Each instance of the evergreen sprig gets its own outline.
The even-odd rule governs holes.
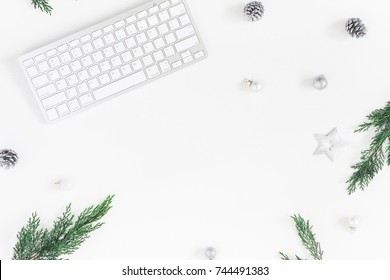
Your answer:
[[[50,5],[48,1],[49,0],[32,0],[31,4],[33,5],[35,9],[39,9],[44,12],[45,12],[50,15],[53,9]]]
[[[365,132],[372,128],[375,130],[375,134],[368,149],[362,152],[360,162],[351,167],[355,170],[354,172],[347,182],[348,186],[347,188],[348,194],[354,193],[358,188],[364,190],[370,183],[385,164],[390,165],[390,144],[388,140],[390,136],[390,101],[384,108],[375,110],[371,114],[367,116],[368,122],[361,124],[355,132]]]
[[[303,245],[309,252],[314,259],[315,260],[322,260],[323,254],[323,252],[321,248],[320,243],[316,241],[316,237],[312,230],[312,225],[311,227],[309,220],[305,221],[299,214],[291,217],[294,221],[296,226],[297,231]],[[290,260],[290,258],[287,254],[280,252],[279,253],[281,256],[282,260]],[[303,260],[302,258],[296,255],[295,254],[295,259],[298,260]]]
[[[71,203],[67,206],[65,211],[54,223],[52,230],[40,228],[40,219],[35,212],[28,221],[26,226],[21,229],[17,236],[18,241],[14,248],[13,260],[56,260],[63,256],[69,255],[75,252],[85,240],[89,238],[90,233],[100,228],[104,223],[99,222],[107,213],[111,208],[112,200],[114,196],[109,196],[99,205],[86,208],[74,221],[75,215],[71,213]]]

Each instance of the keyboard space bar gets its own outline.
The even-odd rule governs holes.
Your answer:
[[[146,75],[145,77],[144,71],[141,71],[137,73],[114,82],[108,85],[94,91],[93,92],[96,101],[99,101],[115,94],[132,87],[141,83],[147,80]]]

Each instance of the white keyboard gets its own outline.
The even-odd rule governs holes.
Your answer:
[[[56,121],[109,99],[129,90],[142,85],[201,60],[208,56],[185,0],[155,0],[129,11],[29,53],[20,58],[20,62],[29,84],[46,118],[50,122]]]

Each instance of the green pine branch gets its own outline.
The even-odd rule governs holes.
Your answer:
[[[312,230],[312,225],[311,227],[309,220],[305,221],[299,214],[291,217],[294,221],[296,226],[297,231],[303,245],[309,252],[314,259],[315,260],[322,260],[323,254],[323,252],[321,248],[320,243],[316,241],[316,237]],[[291,260],[289,256],[285,253],[279,252],[280,256],[281,256],[282,260]],[[296,255],[295,254],[295,259],[298,260],[303,260],[302,258]]]
[[[33,5],[35,9],[39,9],[44,12],[45,12],[50,15],[51,15],[52,9],[53,9],[50,5],[48,1],[49,0],[32,0],[31,4]]]
[[[388,140],[390,136],[390,101],[384,108],[375,110],[368,116],[368,122],[361,124],[355,132],[365,132],[371,129],[375,129],[375,134],[368,149],[363,151],[361,154],[360,162],[352,166],[354,172],[347,182],[348,186],[347,188],[348,194],[352,194],[358,189],[365,190],[374,178],[383,167],[385,164],[390,165],[390,144]]]
[[[69,255],[75,252],[85,240],[90,237],[90,233],[98,229],[105,223],[99,222],[107,213],[111,208],[112,200],[114,196],[109,196],[99,205],[86,208],[74,221],[75,215],[71,213],[71,203],[67,206],[65,211],[62,216],[57,218],[51,230],[40,228],[40,219],[35,212],[28,221],[26,226],[21,229],[17,236],[18,241],[14,248],[13,260],[55,260],[59,259],[63,256]]]

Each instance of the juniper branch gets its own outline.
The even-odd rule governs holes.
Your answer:
[[[75,217],[71,212],[71,203],[67,206],[65,211],[54,223],[52,230],[44,229],[40,229],[40,220],[35,212],[29,220],[26,226],[21,229],[17,236],[18,241],[14,248],[13,260],[55,260],[63,256],[69,255],[75,252],[80,246],[84,242],[90,237],[90,233],[98,229],[104,224],[99,222],[107,213],[111,208],[113,196],[108,196],[100,205],[89,207],[82,212],[74,222]]]
[[[347,188],[348,194],[352,194],[358,189],[365,190],[374,178],[383,167],[385,164],[390,165],[390,144],[385,145],[390,136],[390,101],[384,108],[375,110],[371,114],[367,116],[368,122],[361,124],[355,132],[365,132],[371,129],[375,129],[375,134],[368,149],[364,150],[361,154],[360,162],[359,162],[351,167],[355,170],[347,182],[348,186]],[[387,157],[385,154],[386,151]]]
[[[320,243],[316,241],[316,237],[312,230],[312,225],[311,227],[309,220],[305,221],[300,215],[295,215],[291,217],[294,220],[298,234],[301,240],[302,244],[309,252],[314,259],[315,260],[322,260],[323,254],[323,252],[321,248]],[[279,253],[281,256],[282,260],[290,260],[289,256],[286,254],[281,252]],[[296,260],[303,260],[303,259],[296,255],[295,256]]]
[[[31,4],[33,5],[35,9],[39,9],[44,12],[45,12],[50,15],[51,15],[52,9],[53,9],[50,5],[48,1],[49,0],[32,0]]]

